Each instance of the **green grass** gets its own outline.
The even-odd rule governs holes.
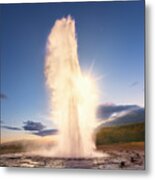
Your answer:
[[[118,151],[127,150],[127,151],[131,150],[144,151],[145,147],[145,143],[143,142],[125,142],[121,143],[107,144],[99,145],[98,144],[97,149],[103,151],[101,150],[106,151],[110,151],[114,150]]]
[[[121,126],[113,127],[104,127],[97,132],[96,137],[96,144],[99,149],[111,149],[124,148],[128,149],[133,148],[143,148],[144,144],[145,136],[145,124],[143,123],[139,123],[135,124]],[[2,154],[15,153],[28,151],[27,147],[31,147],[35,148],[35,142],[31,141],[24,144],[24,143],[20,141],[15,141],[17,142],[13,142],[1,144],[0,149],[0,154]],[[40,142],[36,143],[36,147],[40,147],[37,144],[41,145],[40,144]]]
[[[3,146],[3,143],[0,147],[0,154],[2,154],[15,153],[24,152],[25,151],[21,143],[16,143],[18,144],[10,144],[6,145],[4,144]]]
[[[145,124],[143,123],[136,123],[138,124],[133,124],[121,126],[109,127],[104,127],[97,132],[96,139],[96,145],[104,145],[118,143],[136,142],[141,142],[145,140]]]

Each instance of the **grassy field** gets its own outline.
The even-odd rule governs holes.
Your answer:
[[[24,148],[22,144],[23,143],[17,142],[16,144],[12,143],[4,144],[1,145],[0,150],[0,154],[17,153],[20,152],[25,152]]]
[[[145,124],[143,123],[137,123],[139,124],[134,124],[122,126],[114,127],[105,127],[99,130],[96,135],[96,141],[97,149],[111,150],[114,149],[120,150],[121,149],[133,149],[142,150],[144,149],[145,129]],[[0,154],[16,153],[21,152],[25,152],[31,150],[32,148],[35,149],[39,149],[41,145],[45,144],[47,147],[47,142],[40,142],[28,141],[23,143],[22,141],[15,141],[17,142],[13,142],[1,144],[0,150]]]
[[[113,144],[101,145],[97,146],[98,151],[99,150],[108,151],[115,150],[119,151],[124,150],[143,150],[145,149],[145,145],[144,142],[129,142],[127,143],[117,143]]]
[[[138,142],[143,142],[145,139],[145,124],[143,123],[138,123],[136,124],[132,124],[123,126],[109,127],[104,127],[97,132],[96,140],[96,144],[97,146],[104,145],[120,143]]]

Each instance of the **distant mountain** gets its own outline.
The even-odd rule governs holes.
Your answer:
[[[100,106],[100,120],[99,127],[102,127],[117,126],[129,124],[143,122],[145,121],[145,112],[144,108],[135,105],[125,106],[117,106],[113,105],[111,106],[104,106],[101,108]],[[103,112],[103,117],[102,115]],[[102,108],[102,112],[101,110]],[[106,117],[108,118],[105,118]]]
[[[108,119],[113,113],[117,113],[129,110],[135,109],[139,109],[140,107],[136,105],[118,105],[110,104],[112,105],[104,104],[102,105],[100,105],[97,110],[97,117],[100,119]]]

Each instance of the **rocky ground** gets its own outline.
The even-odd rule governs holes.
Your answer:
[[[0,156],[0,166],[9,167],[35,167],[60,168],[78,168],[93,169],[114,170],[120,169],[139,170],[143,170],[145,169],[144,160],[144,150],[110,150],[104,152],[108,154],[108,156],[107,157],[101,158],[76,158],[78,159],[72,158],[60,158],[48,157],[37,155],[33,155],[26,153],[2,154]]]

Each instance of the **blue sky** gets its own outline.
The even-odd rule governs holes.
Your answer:
[[[45,48],[47,37],[56,20],[68,15],[72,16],[76,23],[76,30],[78,42],[78,51],[80,64],[83,71],[88,71],[89,67],[94,63],[92,72],[95,77],[102,76],[103,78],[98,81],[100,92],[100,104],[110,103],[119,104],[135,104],[144,107],[144,1],[126,1],[124,2],[78,3],[24,4],[16,4],[0,5],[0,43],[1,65],[1,93],[5,94],[7,98],[2,98],[1,101],[2,104],[1,109],[2,114],[1,119],[5,125],[21,127],[24,121],[30,120],[37,121],[42,121],[47,125],[52,125],[48,117],[49,113],[48,98],[47,90],[45,86],[44,67]]]

